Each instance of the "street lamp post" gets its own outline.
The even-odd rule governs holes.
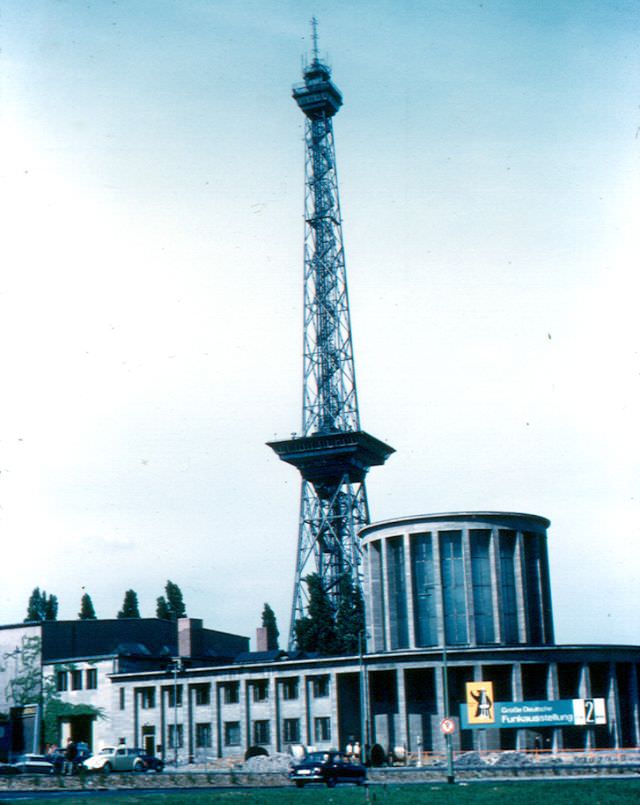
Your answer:
[[[182,662],[180,658],[173,658],[173,676],[174,680],[173,693],[173,698],[174,720],[173,724],[174,728],[173,738],[174,758],[174,766],[177,767],[178,763],[178,728],[177,689],[178,685],[177,681],[178,673],[182,671]]]
[[[358,634],[358,641],[360,672],[360,684],[361,738],[362,743],[361,748],[362,763],[366,763],[368,758],[369,740],[369,706],[367,670],[365,664],[363,643],[365,636],[365,632],[361,629]]]

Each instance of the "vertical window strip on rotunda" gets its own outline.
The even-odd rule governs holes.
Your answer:
[[[405,574],[405,563],[403,538],[399,536],[388,539],[386,543],[389,593],[389,607],[390,641],[392,649],[408,647],[408,628]]]
[[[534,644],[542,644],[544,640],[541,581],[540,550],[538,534],[533,533],[524,533],[524,547],[526,575],[526,604],[528,628],[528,641]]]
[[[455,645],[466,644],[468,640],[465,580],[462,550],[462,531],[444,531],[439,533],[440,543],[440,558],[444,611],[445,640],[447,644]]]
[[[501,602],[502,643],[517,643],[519,638],[518,631],[515,561],[516,532],[508,530],[499,530]]]
[[[491,531],[483,529],[470,530],[470,546],[473,594],[476,640],[477,644],[488,644],[495,642],[495,631],[493,617],[490,552],[490,543]]]
[[[429,646],[437,644],[437,628],[436,587],[434,570],[432,537],[431,533],[424,533],[411,535],[411,562],[414,618],[415,641],[417,646]]]

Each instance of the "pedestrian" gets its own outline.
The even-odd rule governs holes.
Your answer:
[[[68,737],[64,753],[63,774],[73,774],[74,766],[74,762],[77,756],[77,747],[72,737]]]

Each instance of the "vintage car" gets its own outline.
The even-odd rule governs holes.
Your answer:
[[[114,747],[105,747],[96,754],[84,761],[83,765],[89,771],[107,774],[114,772],[133,771],[142,772],[146,771],[146,767],[145,763],[138,753],[139,750],[121,745]]]
[[[144,748],[135,748],[134,750],[145,764],[145,770],[158,772],[162,772],[164,768],[164,763],[162,759],[150,754]]]
[[[26,774],[44,774],[49,775],[55,773],[54,765],[48,757],[44,755],[34,754],[24,754],[17,757],[13,763],[11,764],[17,773]]]
[[[293,767],[288,775],[298,788],[310,783],[323,783],[330,787],[334,787],[338,782],[352,783],[363,785],[366,781],[366,768],[361,764],[346,760],[340,752],[327,752],[318,751],[309,753],[304,760]]]

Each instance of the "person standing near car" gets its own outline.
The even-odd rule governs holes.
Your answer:
[[[74,766],[74,762],[77,756],[77,747],[72,737],[68,737],[64,753],[64,757],[63,774],[73,774]]]

